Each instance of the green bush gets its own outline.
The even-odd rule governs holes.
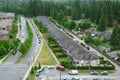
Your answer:
[[[19,49],[20,52],[24,54],[26,54],[30,47],[32,43],[33,36],[32,29],[31,29],[29,24],[26,20],[26,26],[28,33],[28,37],[24,43],[22,43]]]
[[[42,22],[35,18],[33,20],[38,27],[41,33],[47,33],[48,32],[48,28],[45,26],[43,26]]]

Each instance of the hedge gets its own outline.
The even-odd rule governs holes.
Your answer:
[[[29,24],[26,20],[26,26],[28,33],[28,37],[24,43],[22,43],[19,49],[19,50],[22,54],[26,54],[31,46],[33,37],[32,29],[31,29]]]

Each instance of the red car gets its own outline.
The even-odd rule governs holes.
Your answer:
[[[65,68],[62,66],[56,66],[56,70],[57,69],[61,71],[65,71]]]

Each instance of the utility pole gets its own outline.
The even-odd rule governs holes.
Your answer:
[[[60,80],[61,80],[61,70],[60,72]]]

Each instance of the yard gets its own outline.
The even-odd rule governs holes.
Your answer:
[[[52,57],[51,51],[49,47],[43,38],[43,46],[41,51],[35,64],[38,65],[40,63],[42,65],[57,65],[57,63],[53,56]]]

